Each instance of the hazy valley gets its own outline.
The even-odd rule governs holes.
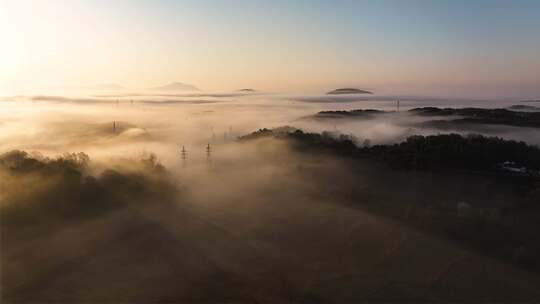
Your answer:
[[[424,301],[527,301],[539,299],[538,216],[540,153],[536,145],[540,134],[534,112],[527,112],[526,126],[474,121],[475,128],[432,126],[432,116],[417,114],[413,108],[431,106],[460,108],[460,102],[401,99],[399,113],[394,100],[363,100],[349,94],[344,101],[305,102],[326,96],[279,95],[252,91],[227,93],[132,93],[58,97],[53,95],[5,97],[0,104],[0,184],[3,300],[14,302],[58,301],[131,302],[306,302],[399,300]],[[484,108],[508,108],[517,102],[477,102],[473,105]],[[463,113],[450,113],[448,118],[462,119]],[[470,137],[470,133],[505,138]],[[359,109],[376,109],[386,112],[366,111],[344,112]],[[497,157],[485,157],[495,149]],[[461,133],[444,138],[443,134]]]

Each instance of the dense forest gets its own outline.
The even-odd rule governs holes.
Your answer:
[[[298,149],[328,151],[342,155],[376,159],[395,167],[407,169],[458,169],[491,171],[503,173],[500,166],[504,163],[512,163],[516,166],[525,167],[528,175],[537,176],[540,169],[540,151],[538,147],[529,145],[524,142],[472,134],[467,136],[456,134],[446,134],[426,136],[417,135],[409,137],[404,142],[387,145],[377,145],[371,146],[369,140],[360,140],[352,135],[338,134],[330,132],[314,133],[308,133],[298,130],[292,132],[275,131],[268,129],[262,129],[251,134],[241,137],[241,140],[251,139],[260,137],[269,136],[293,140]]]
[[[511,109],[500,108],[496,109],[472,108],[448,108],[428,107],[414,108],[407,111],[408,114],[433,118],[419,125],[435,127],[451,127],[460,124],[485,124],[504,125],[522,127],[531,127],[536,128],[540,127],[540,112],[531,110],[531,107],[526,108],[513,106],[515,107]],[[392,111],[384,111],[372,109],[359,109],[348,111],[321,111],[312,117],[321,119],[334,118],[366,118],[373,118],[379,115],[397,113]]]
[[[471,108],[447,108],[426,107],[422,108],[416,108],[409,111],[417,115],[430,116],[461,116],[462,118],[453,119],[451,122],[456,123],[469,123],[492,124],[517,126],[526,127],[540,127],[540,112],[534,112],[514,111],[506,109],[493,109]]]
[[[243,137],[241,141],[270,137],[290,142],[292,147],[304,153],[339,155],[355,170],[359,180],[366,175],[370,176],[368,185],[349,185],[332,192],[331,196],[345,196],[352,206],[390,217],[428,232],[434,233],[508,262],[540,271],[540,261],[537,257],[540,252],[540,148],[525,143],[477,135],[464,136],[453,134],[430,136],[412,136],[403,142],[389,145],[369,145],[369,141],[362,142],[353,136],[326,132],[320,134],[286,129],[276,130],[263,129]],[[384,190],[383,184],[392,185],[393,191]],[[317,172],[310,172],[309,176],[322,175]]]

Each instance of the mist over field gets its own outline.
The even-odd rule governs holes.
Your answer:
[[[511,126],[489,125],[475,130],[452,128],[441,130],[428,127],[415,127],[414,125],[430,119],[409,113],[409,109],[428,106],[454,107],[506,108],[519,103],[515,100],[495,100],[489,101],[477,100],[382,96],[366,100],[367,97],[315,95],[306,96],[263,93],[180,93],[174,94],[160,93],[113,93],[95,92],[82,96],[33,95],[27,96],[3,97],[1,113],[2,127],[0,149],[31,149],[43,152],[59,152],[84,150],[97,149],[96,153],[115,153],[135,142],[137,146],[131,153],[154,147],[161,158],[168,160],[174,158],[177,152],[173,145],[192,146],[202,152],[201,146],[210,142],[223,143],[261,128],[270,128],[289,126],[315,132],[330,131],[357,136],[360,140],[369,139],[374,143],[388,143],[400,141],[413,134],[432,134],[458,132],[462,134],[475,133],[525,141],[539,145],[540,132],[532,128],[516,128]],[[396,100],[400,100],[400,112],[395,115],[382,115],[369,120],[319,120],[309,118],[318,112],[328,110],[339,111],[362,109],[372,109],[396,111]],[[113,122],[118,123],[116,133],[113,129]],[[101,145],[109,147],[108,149],[99,149]]]
[[[134,1],[0,0],[0,303],[19,304],[63,303],[424,303],[540,303],[540,38],[540,1],[455,0],[269,1],[230,0]]]
[[[469,223],[446,228],[457,233],[457,240],[432,227],[433,215],[445,210],[457,217],[457,204],[464,201],[473,207],[508,208],[510,202],[528,202],[514,185],[496,177],[453,172],[405,171],[373,161],[302,146],[274,135],[242,140],[238,138],[267,127],[290,135],[298,129],[338,139],[344,136],[358,148],[399,143],[414,135],[434,135],[443,133],[482,134],[538,144],[539,129],[492,125],[478,129],[441,130],[419,125],[431,119],[406,111],[419,106],[459,106],[461,101],[402,100],[399,113],[393,98],[336,102],[317,96],[224,93],[95,95],[63,96],[48,95],[5,97],[0,103],[0,178],[2,298],[10,302],[269,302],[385,301],[395,299],[415,301],[518,301],[538,299],[539,275],[512,263],[516,248],[536,249],[528,236],[505,245],[500,256],[492,256],[468,243]],[[318,119],[316,114],[323,110],[381,109],[389,112],[366,119],[342,118]],[[488,221],[477,231],[482,237],[501,227]],[[508,107],[516,102],[477,102],[479,107]],[[519,213],[511,208],[504,222]]]
[[[447,0],[273,1],[226,0],[132,1],[0,0],[0,304],[79,303],[540,303],[540,38],[540,1]]]

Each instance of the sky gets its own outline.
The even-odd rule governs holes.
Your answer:
[[[269,91],[315,92],[345,86],[371,89],[380,92],[427,95],[540,98],[540,0],[474,0],[464,1],[390,0],[352,1],[282,0],[263,1],[215,0],[152,1],[58,0],[0,0],[0,90],[9,91],[48,87],[83,86],[113,82],[136,90],[177,81],[192,84],[206,91],[228,91],[243,88],[253,88]]]

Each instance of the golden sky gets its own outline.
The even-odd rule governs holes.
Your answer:
[[[498,95],[540,94],[540,22],[535,20],[531,10],[539,8],[538,2],[524,1],[510,7],[502,2],[479,1],[466,10],[450,1],[430,2],[412,0],[405,5],[400,1],[339,1],[338,6],[329,1],[165,1],[86,1],[34,0],[8,1],[0,0],[0,90],[25,90],[36,88],[94,85],[104,83],[115,83],[134,89],[141,89],[176,81],[193,84],[205,90],[224,91],[247,87],[278,91],[314,91],[341,86],[352,86],[409,93],[452,92],[487,95],[496,91]]]

